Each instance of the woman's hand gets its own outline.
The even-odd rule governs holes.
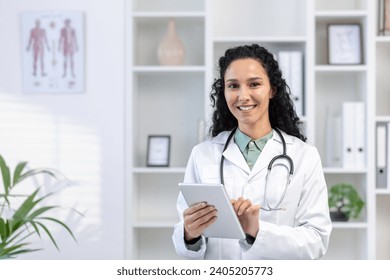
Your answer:
[[[245,199],[241,197],[236,200],[232,199],[231,202],[235,211],[237,215],[244,232],[256,238],[259,228],[259,215],[260,205],[252,205],[252,203],[249,199]]]
[[[217,211],[214,206],[205,204],[205,202],[195,204],[188,208],[183,212],[184,222],[184,238],[188,241],[195,238],[199,237],[207,227],[214,223],[217,218]]]

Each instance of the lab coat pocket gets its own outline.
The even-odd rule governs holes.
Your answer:
[[[220,170],[219,165],[205,165],[202,167],[201,174],[201,182],[204,183],[218,184],[221,182],[220,177]]]

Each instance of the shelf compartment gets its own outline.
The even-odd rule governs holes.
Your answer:
[[[377,196],[376,213],[376,226],[377,224],[376,233],[376,253],[377,251],[376,258],[379,259],[383,259],[390,260],[390,238],[389,234],[390,222],[389,216],[390,210],[390,196],[386,195],[387,196]]]
[[[367,241],[367,226],[363,225],[361,227],[335,228],[332,232],[330,238],[328,251],[322,259],[329,260],[351,260],[366,259],[367,257],[366,251],[367,251],[366,245]]]
[[[136,66],[158,66],[159,64],[157,54],[158,45],[167,32],[170,17],[152,18],[134,18],[134,48],[135,50],[133,58]],[[205,43],[204,18],[193,18],[179,17],[174,19],[176,23],[176,29],[177,33],[184,45],[185,53],[184,65],[189,66],[205,66],[205,61],[204,57]]]
[[[327,182],[328,191],[334,184],[344,183],[353,185],[362,198],[365,203],[360,215],[359,218],[350,220],[350,221],[343,223],[334,223],[336,228],[363,228],[367,227],[367,219],[368,199],[367,178],[367,174],[342,173],[338,174],[325,174],[326,184]]]
[[[161,260],[165,259],[169,260],[178,259],[182,259],[178,254],[177,256],[172,240],[173,229],[160,229],[150,228],[148,229],[136,229],[134,233],[135,238],[134,243],[136,248],[136,252],[135,259],[140,260]]]
[[[218,61],[220,57],[224,54],[227,49],[232,47],[246,44],[248,45],[256,43],[264,47],[272,53],[276,55],[280,51],[301,51],[303,54],[303,58],[305,62],[306,46],[306,41],[302,39],[303,40],[288,40],[280,38],[280,40],[273,41],[272,38],[267,38],[266,40],[262,40],[262,38],[253,38],[252,37],[253,41],[248,38],[243,38],[243,40],[237,41],[230,41],[227,37],[226,39],[214,42],[214,65],[218,65]]]
[[[265,37],[274,36],[278,37],[285,36],[306,36],[306,0],[287,1],[281,0],[273,0],[271,6],[269,1],[265,0],[249,0],[245,1],[245,6],[241,1],[231,0],[213,0],[213,19],[219,24],[214,24],[214,29],[213,33],[214,37],[223,37],[227,36],[238,37]],[[282,25],[280,19],[284,19]]]
[[[183,174],[135,174],[133,186],[133,197],[131,213],[129,213],[133,218],[133,222],[132,227],[172,227],[179,219],[178,213],[176,207],[177,200],[179,193],[178,183],[182,182],[184,177]]]
[[[171,135],[170,167],[181,167],[186,166],[191,150],[198,140],[198,126],[199,120],[204,119],[205,96],[204,91],[204,73],[169,73],[139,73],[134,76],[136,86],[133,97],[135,106],[133,107],[134,145],[133,149],[134,155],[134,166],[139,167],[146,167],[147,141],[149,135]]]
[[[322,17],[316,19],[316,24],[315,47],[315,65],[328,65],[328,24],[359,24],[361,27],[361,41],[366,42],[367,35],[366,32],[366,25],[367,19],[359,17]],[[367,54],[366,55],[367,48],[363,42],[362,44],[362,65],[364,65],[366,60]]]
[[[390,44],[386,43],[377,43],[376,60],[376,111],[377,115],[381,115],[390,116],[390,80],[388,74],[390,67]]]
[[[342,103],[350,101],[366,101],[368,97],[366,92],[367,84],[367,77],[366,72],[337,72],[328,71],[324,72],[316,72],[315,114],[316,124],[315,142],[325,166],[326,167],[337,168],[342,167],[342,162],[341,158],[342,152],[342,133],[341,129],[342,117]],[[327,131],[335,127],[339,128],[337,130]],[[366,109],[366,117],[367,115],[367,107]]]

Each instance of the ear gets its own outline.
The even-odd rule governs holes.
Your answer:
[[[271,89],[270,94],[270,99],[274,98],[276,95],[276,90],[275,89]]]

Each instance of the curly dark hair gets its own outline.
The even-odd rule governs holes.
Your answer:
[[[266,71],[270,81],[271,87],[274,91],[274,97],[270,99],[269,112],[270,123],[272,128],[278,128],[289,134],[297,137],[306,142],[306,138],[301,132],[300,127],[302,123],[296,114],[293,103],[290,97],[291,93],[289,88],[282,74],[278,64],[273,55],[267,49],[256,44],[240,46],[228,49],[225,53],[219,60],[219,70],[220,78],[214,80],[210,97],[214,110],[212,118],[212,125],[210,129],[210,133],[213,137],[217,135],[222,131],[231,130],[238,126],[238,122],[229,109],[224,94],[224,79],[225,73],[229,65],[234,61],[238,59],[248,58],[252,58],[260,62]]]

